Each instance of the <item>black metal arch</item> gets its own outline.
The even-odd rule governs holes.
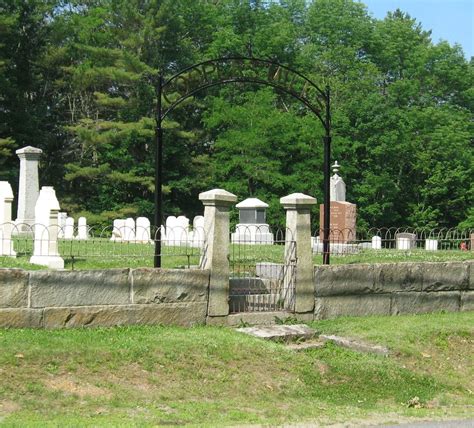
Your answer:
[[[203,90],[216,86],[233,83],[251,83],[260,84],[266,86],[271,86],[279,91],[287,94],[298,100],[314,113],[324,125],[325,121],[321,114],[321,109],[317,108],[306,99],[291,91],[281,86],[274,83],[252,78],[233,78],[205,84],[197,88],[182,96],[167,107],[162,114],[162,120],[164,120],[169,113],[180,104],[187,99],[193,96],[197,93]]]
[[[287,66],[271,60],[249,57],[224,57],[201,62],[185,68],[173,75],[166,80],[161,72],[156,83],[157,102],[156,109],[156,118],[155,183],[155,215],[154,222],[159,234],[155,243],[154,267],[161,267],[161,226],[163,222],[162,199],[163,135],[162,122],[169,113],[185,100],[203,90],[216,86],[233,83],[252,83],[272,87],[281,92],[289,95],[298,100],[310,110],[320,121],[325,129],[324,144],[324,215],[323,238],[323,264],[329,264],[330,246],[329,240],[330,224],[330,155],[331,135],[330,92],[329,85],[324,92],[313,82],[305,76]],[[163,101],[167,103],[164,108]]]

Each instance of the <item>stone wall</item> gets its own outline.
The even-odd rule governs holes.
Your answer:
[[[86,271],[26,271],[19,269],[0,269],[0,327],[62,328],[67,327],[130,325],[137,324],[171,324],[189,326],[195,324],[205,324],[208,302],[209,270],[125,269],[117,269]]]
[[[316,266],[314,271],[315,293],[315,319],[323,319],[341,316],[389,315],[406,314],[415,314],[440,311],[465,311],[474,310],[474,261],[466,262],[418,263],[368,264],[329,266]]]

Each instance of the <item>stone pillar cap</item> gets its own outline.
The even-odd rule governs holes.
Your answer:
[[[222,205],[229,206],[237,201],[237,196],[225,190],[221,189],[213,189],[208,191],[200,193],[199,196],[199,200],[205,205]]]
[[[316,198],[306,195],[302,193],[294,193],[281,198],[280,197],[280,202],[285,209],[290,209],[309,208],[317,203]]]
[[[16,150],[16,154],[18,155],[23,154],[38,154],[38,155],[42,154],[43,151],[41,149],[30,146],[27,146],[20,149]]]
[[[12,188],[8,181],[0,181],[0,198],[2,197],[5,199],[9,200],[9,199],[13,200],[14,196],[13,193]]]

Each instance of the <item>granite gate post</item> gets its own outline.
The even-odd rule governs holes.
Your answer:
[[[286,217],[287,239],[296,241],[296,250],[297,258],[296,262],[295,313],[308,313],[313,311],[315,302],[314,296],[313,269],[311,241],[311,234],[310,211],[312,206],[316,204],[316,199],[310,196],[300,193],[295,193],[281,198],[280,201],[286,211]]]
[[[208,309],[208,316],[227,316],[229,312],[229,236],[230,232],[229,217],[229,211],[231,206],[237,202],[237,196],[222,189],[214,189],[199,194],[199,198],[205,207],[204,212],[204,229],[206,246],[203,257],[201,261],[201,268],[210,270],[209,298]]]

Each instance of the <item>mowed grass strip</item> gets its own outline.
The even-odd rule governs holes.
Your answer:
[[[198,327],[187,329],[175,327],[130,327],[50,331],[38,330],[0,330],[0,422],[6,426],[60,426],[201,425],[216,426],[242,424],[300,422],[329,423],[367,421],[378,423],[417,418],[461,418],[471,416],[474,401],[471,393],[474,313],[459,313],[416,316],[351,318],[313,323],[316,328],[326,333],[343,334],[390,346],[393,352],[389,358],[361,354],[328,345],[322,349],[299,352],[287,350],[283,344],[267,342],[242,335],[228,328]]]
[[[65,268],[78,270],[120,268],[130,268],[153,267],[154,245],[130,242],[113,242],[105,238],[95,238],[82,241],[74,240],[59,240],[59,252],[65,261]],[[331,264],[384,263],[407,262],[437,262],[474,260],[474,251],[449,250],[429,251],[422,249],[403,250],[389,249],[380,250],[362,249],[356,254],[331,254]],[[272,245],[231,244],[229,248],[231,272],[235,276],[254,276],[256,263],[284,263],[285,245],[281,243]],[[161,246],[162,261],[162,268],[185,268],[199,265],[201,249],[184,245],[180,246],[165,245]],[[16,258],[6,257],[0,257],[0,268],[20,268],[28,270],[46,269],[44,267],[28,263],[33,251],[33,239],[29,238],[15,238]],[[322,254],[313,254],[313,261],[315,265],[322,264]]]

